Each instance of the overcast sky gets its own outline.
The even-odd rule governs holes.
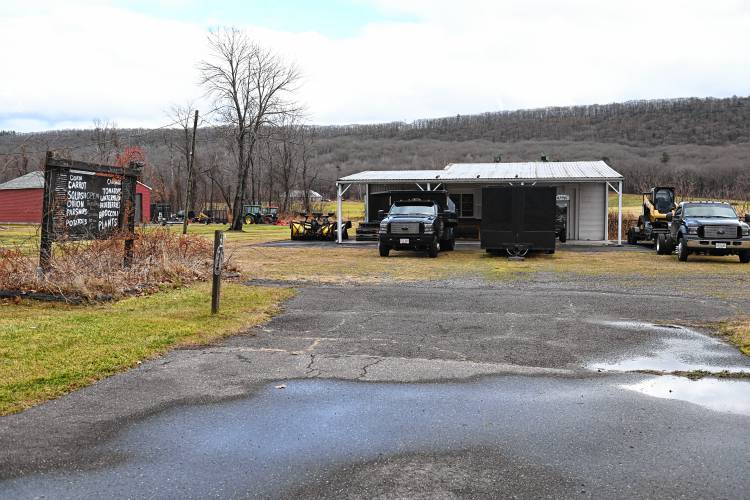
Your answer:
[[[168,106],[201,97],[196,66],[206,53],[206,35],[211,26],[232,25],[246,30],[251,36],[299,66],[304,77],[298,93],[312,123],[333,124],[391,121],[543,106],[601,103],[670,97],[750,95],[750,2],[739,0],[460,0],[288,0],[201,1],[195,0],[46,0],[1,0],[0,13],[0,129],[26,131],[67,128],[90,128],[94,119],[115,121],[120,127],[165,125]]]

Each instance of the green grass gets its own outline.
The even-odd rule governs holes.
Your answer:
[[[45,400],[51,399],[133,366],[139,361],[156,355],[178,345],[205,343],[264,322],[278,310],[279,303],[293,294],[289,289],[249,287],[235,284],[223,284],[220,315],[210,315],[210,291],[208,285],[202,284],[187,288],[157,293],[149,296],[129,298],[116,303],[96,305],[76,306],[28,301],[15,304],[9,301],[0,302],[0,415],[16,412]]]

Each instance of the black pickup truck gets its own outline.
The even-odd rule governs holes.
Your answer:
[[[750,263],[750,214],[746,214],[744,222],[740,221],[736,212],[730,204],[721,202],[683,202],[676,208],[674,215],[667,213],[667,219],[670,223],[670,229],[668,245],[675,249],[679,260],[686,261],[689,254],[722,255],[738,255],[741,263]]]
[[[431,258],[437,257],[439,250],[453,250],[455,246],[454,225],[451,221],[456,215],[442,210],[436,201],[428,200],[406,200],[395,202],[381,220],[378,233],[379,251],[380,256],[387,257],[392,249],[397,250],[426,250]]]

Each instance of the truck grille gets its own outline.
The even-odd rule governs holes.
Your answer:
[[[729,239],[737,237],[737,227],[733,226],[717,225],[706,225],[701,228],[702,232],[702,237],[707,238],[720,239],[724,238]]]
[[[396,235],[403,234],[419,234],[420,230],[420,226],[418,222],[401,222],[403,223],[395,222],[391,222],[391,233]]]

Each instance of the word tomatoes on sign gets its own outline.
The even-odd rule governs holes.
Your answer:
[[[125,241],[125,265],[128,265],[132,255],[132,245],[135,222],[135,199],[137,179],[140,172],[136,163],[124,168],[59,159],[48,152],[45,165],[45,182],[40,260],[41,269],[48,269],[52,242],[103,239],[120,235]]]

